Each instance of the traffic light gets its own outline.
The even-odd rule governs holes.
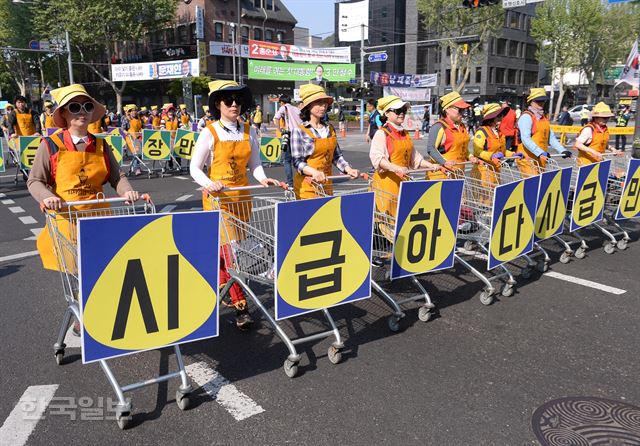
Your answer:
[[[476,8],[486,6],[492,6],[500,3],[500,0],[463,0],[462,5],[465,8]]]

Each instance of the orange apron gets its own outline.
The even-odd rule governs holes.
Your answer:
[[[157,130],[160,129],[161,123],[161,117],[159,116],[152,116],[150,119],[151,124],[153,129]]]
[[[185,114],[180,116],[180,123],[185,126],[189,124],[190,118],[188,115]],[[168,127],[167,130],[169,130]]]
[[[44,130],[51,128],[56,128],[53,117],[53,114],[49,115],[45,113],[43,113],[44,117]]]
[[[129,120],[130,127],[128,131],[126,140],[128,148],[132,154],[139,155],[141,150],[141,144],[137,143],[138,141],[141,143],[142,137],[141,133],[142,129],[142,124],[141,119],[133,118]]]
[[[165,129],[171,131],[171,136],[172,142],[175,138],[176,132],[179,126],[179,123],[177,119],[172,120],[174,121],[167,120],[165,123]]]
[[[48,137],[57,147],[57,154],[50,156],[51,162],[52,175],[55,173],[52,189],[54,193],[64,201],[79,201],[96,199],[99,193],[103,193],[103,184],[107,182],[109,175],[109,170],[102,140],[94,138],[87,147],[87,151],[79,152],[75,147],[67,130]],[[62,249],[63,258],[58,259],[55,253],[53,241],[49,232],[49,228],[45,227],[40,233],[37,239],[37,248],[45,269],[60,270],[58,261],[64,264],[68,272],[75,271],[74,253],[67,249]],[[76,244],[75,222],[63,218],[64,211],[59,211],[56,227],[60,234],[70,241]],[[84,205],[75,206],[72,210],[79,210],[105,207],[104,203],[99,205]]]
[[[469,156],[468,147],[470,140],[470,135],[462,123],[457,128],[450,119],[446,119],[441,119],[437,122],[442,123],[445,133],[444,141],[440,144],[445,147],[445,153],[441,154],[447,161],[452,160],[458,163],[463,163],[468,161]],[[441,170],[436,172],[427,172],[427,178],[431,180],[442,179],[447,179],[447,176]]]
[[[337,139],[335,131],[330,125],[329,130],[329,135],[326,139],[318,137],[301,123],[300,128],[314,140],[314,151],[306,160],[307,164],[311,167],[322,172],[327,176],[332,175],[332,166],[334,154],[337,144]],[[304,180],[306,176],[296,171],[294,179],[294,191],[297,199],[306,199],[319,197],[314,188],[310,183]],[[326,195],[333,195],[332,182],[328,181],[322,184]]]
[[[376,207],[378,212],[395,217],[397,205],[397,199],[399,192],[401,179],[397,174],[387,171],[376,171],[373,176],[372,183],[375,188],[383,193],[376,193]],[[412,140],[406,132],[401,132],[390,129],[386,126],[382,126],[382,130],[386,133],[386,143],[389,156],[389,161],[394,164],[403,167],[410,168],[410,163],[414,147]]]
[[[16,116],[16,122],[15,131],[18,136],[30,136],[35,134],[36,130],[35,125],[33,121],[33,116],[30,110],[27,110],[27,113],[20,113],[16,110],[15,112]]]
[[[492,191],[499,183],[498,179],[496,174],[500,172],[500,162],[495,163],[490,159],[492,161],[483,160],[483,163],[474,165],[472,169],[472,176],[481,180],[482,189],[478,191],[480,196],[476,198],[483,204],[491,204],[492,198]],[[500,133],[496,134],[490,127],[484,126],[477,132],[483,132],[486,136],[486,144],[484,150],[490,153],[490,157],[494,154],[500,152],[507,156],[511,153],[506,150],[506,137]]]
[[[550,124],[548,119],[544,116],[538,120],[534,115],[534,114],[527,110],[523,114],[528,114],[531,118],[532,122],[531,137],[534,143],[541,149],[546,152],[548,151],[550,131]],[[517,152],[524,154],[525,158],[522,160],[517,160],[516,162],[522,174],[528,177],[536,175],[539,173],[531,163],[530,160],[537,160],[542,168],[547,164],[541,161],[520,142],[518,146]]]
[[[218,136],[213,124],[206,126],[212,133],[214,142],[211,148],[213,160],[208,172],[209,178],[213,181],[219,181],[228,187],[248,186],[247,167],[251,156],[250,127],[249,123],[244,123],[243,141],[221,141]],[[242,240],[246,236],[232,223],[234,218],[247,223],[252,215],[252,205],[249,191],[243,191],[226,191],[210,194],[218,199],[220,209],[224,211],[223,216],[224,231],[221,235],[221,243],[225,244],[232,240]],[[210,210],[214,209],[211,202],[207,197],[208,193],[203,190],[203,210]]]
[[[594,149],[599,153],[604,154],[608,146],[609,140],[609,135],[608,128],[601,130],[597,125],[590,123],[582,128],[590,127],[593,133],[591,143],[586,144],[589,148]],[[577,162],[579,166],[587,165],[598,162],[593,156],[583,151],[578,151],[578,157]],[[581,128],[580,134],[582,132]]]
[[[88,127],[88,132],[92,134],[95,134],[102,133],[102,123],[100,119],[98,120],[90,123]]]

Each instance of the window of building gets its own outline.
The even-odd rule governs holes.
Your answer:
[[[273,42],[273,30],[267,29],[265,32],[265,41],[269,42]]]
[[[254,0],[254,6],[257,8],[262,8],[262,0]]]
[[[520,18],[520,14],[516,12],[510,10],[509,15],[509,27],[512,28],[518,29],[519,27]]]
[[[518,57],[518,48],[519,42],[515,41],[509,41],[509,48],[508,55],[511,57]]]
[[[497,39],[496,46],[496,54],[499,55],[507,55],[506,49],[507,45],[507,40],[505,39]]]
[[[508,69],[507,72],[507,84],[514,85],[517,83],[517,70],[513,69]]]
[[[524,74],[524,85],[527,86],[531,86],[536,84],[538,80],[538,73],[535,71],[525,71]]]
[[[526,45],[526,49],[525,58],[529,61],[535,61],[536,57],[536,53],[537,49],[535,44],[528,44]]]
[[[445,74],[445,85],[451,85],[450,78],[451,80],[451,69],[446,69]]]
[[[189,27],[189,43],[191,44],[195,44],[197,40],[196,31],[196,25],[195,23],[191,23]]]
[[[235,31],[235,27],[232,27],[229,23],[227,26],[227,41],[230,43],[232,43],[234,38],[233,34]]]
[[[248,44],[249,36],[249,28],[246,26],[242,26],[241,29],[241,36],[242,44]]]
[[[223,41],[223,24],[219,22],[216,22],[214,26],[214,40],[219,41]]]
[[[186,44],[190,43],[190,41],[189,30],[187,26],[179,26],[178,29],[178,43],[181,44]]]
[[[284,32],[279,30],[276,33],[276,41],[280,43],[284,42]]]
[[[175,44],[175,30],[172,28],[165,30],[165,40],[167,44]]]
[[[531,18],[530,16],[526,16],[524,22],[524,31],[530,31],[531,22]]]
[[[386,18],[388,15],[388,10],[386,6],[385,6],[381,8],[380,13],[381,17]]]
[[[482,75],[482,68],[480,67],[476,67],[475,72],[475,82],[476,84],[480,84],[481,83]]]
[[[226,69],[226,65],[225,63],[226,57],[220,56],[216,56],[216,72],[219,73],[225,73]]]
[[[495,83],[498,84],[504,84],[505,82],[505,69],[503,68],[497,67],[495,71]]]
[[[257,40],[262,40],[262,29],[260,28],[254,28],[254,39]]]
[[[266,9],[275,10],[274,5],[274,4],[273,0],[266,0]]]

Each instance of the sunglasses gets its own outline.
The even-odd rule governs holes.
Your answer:
[[[401,114],[406,114],[407,110],[407,107],[402,107],[398,109],[389,109],[389,111],[394,113],[398,115]]]
[[[243,96],[241,95],[232,94],[232,95],[223,96],[221,99],[221,103],[222,102],[228,107],[232,106],[234,102],[239,106],[243,104]]]
[[[94,104],[91,102],[80,103],[76,102],[70,102],[66,108],[70,113],[75,115],[80,114],[83,109],[86,114],[91,114],[94,109]]]

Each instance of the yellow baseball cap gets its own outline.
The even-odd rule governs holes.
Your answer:
[[[440,100],[441,109],[445,110],[453,106],[461,108],[469,108],[471,105],[464,101],[458,92],[453,91],[441,97]]]
[[[532,101],[537,101],[541,102],[543,101],[547,101],[548,99],[546,92],[544,88],[540,87],[541,88],[531,88],[529,94],[527,98],[527,103],[534,102]]]
[[[504,115],[508,112],[509,107],[505,105],[504,106],[498,103],[490,103],[485,105],[484,105],[482,109],[483,121],[488,121]]]
[[[599,102],[593,107],[591,115],[592,119],[593,117],[610,118],[614,116],[614,114],[610,108],[607,104],[603,102]]]
[[[319,100],[328,100],[332,104],[334,100],[332,97],[327,95],[324,88],[321,86],[313,84],[304,84],[300,86],[299,94],[301,101],[303,104],[303,109],[312,103]]]
[[[377,103],[377,107],[380,112],[384,113],[389,110],[394,109],[399,109],[410,103],[403,101],[399,96],[390,95],[379,99]]]

